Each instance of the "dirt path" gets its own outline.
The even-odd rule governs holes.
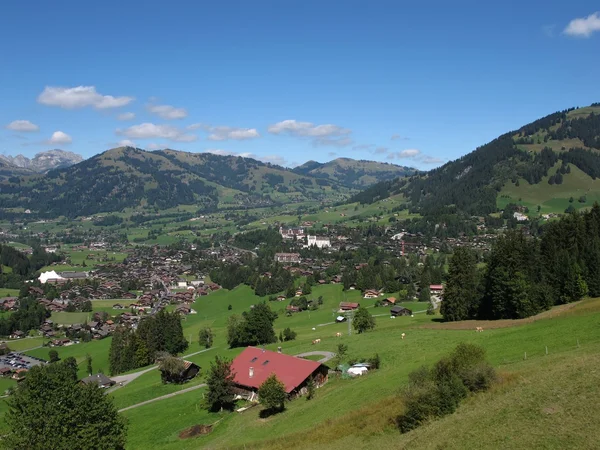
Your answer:
[[[173,397],[182,394],[196,390],[201,388],[207,386],[207,385],[203,383],[189,388],[183,389],[179,391],[152,399],[132,405],[128,407],[120,409],[118,412],[122,412],[142,406],[158,401]]]

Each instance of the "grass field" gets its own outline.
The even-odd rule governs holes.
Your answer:
[[[189,449],[203,447],[220,448],[347,448],[350,442],[357,448],[475,448],[487,433],[491,433],[488,448],[501,447],[502,430],[487,430],[497,422],[509,429],[507,445],[515,443],[527,421],[534,426],[540,419],[530,410],[544,403],[552,389],[553,376],[561,377],[550,361],[564,361],[565,370],[560,389],[580,389],[571,377],[598,362],[587,359],[600,349],[600,299],[586,300],[570,308],[559,308],[535,321],[507,323],[504,328],[486,329],[484,333],[475,333],[470,323],[463,329],[450,329],[424,313],[427,305],[420,303],[404,304],[415,312],[414,317],[401,317],[390,321],[386,308],[372,308],[374,300],[363,300],[357,291],[343,292],[340,285],[315,286],[312,297],[323,296],[324,303],[318,311],[300,313],[289,317],[282,314],[285,303],[271,302],[271,308],[281,313],[275,323],[276,333],[288,326],[299,334],[296,341],[267,345],[273,351],[281,344],[285,353],[293,355],[312,350],[335,351],[338,343],[348,344],[348,358],[370,357],[377,352],[382,359],[382,368],[361,378],[346,380],[332,378],[326,385],[318,389],[314,400],[299,399],[289,403],[284,413],[263,420],[258,417],[259,407],[240,414],[207,413],[202,405],[204,387],[123,412],[129,421],[128,448]],[[486,348],[490,360],[506,377],[506,382],[482,396],[469,399],[456,414],[404,436],[399,435],[389,421],[403,409],[397,394],[407,380],[408,373],[423,364],[430,364],[449,352],[458,342],[474,342]],[[233,359],[242,349],[228,349],[225,338],[227,317],[232,313],[239,314],[260,300],[247,286],[241,286],[231,291],[221,290],[198,299],[193,306],[199,314],[187,316],[183,323],[185,337],[192,341],[186,355],[202,350],[196,340],[199,329],[209,325],[216,334],[213,349],[187,358],[201,366],[201,374],[188,385],[162,385],[158,370],[152,370],[110,394],[119,409],[203,383],[208,366],[216,354]],[[376,328],[373,332],[347,335],[347,323],[335,324],[335,309],[341,300],[358,301],[366,306],[376,318]],[[108,354],[110,338],[56,349],[62,359],[73,355],[79,363],[79,376],[85,376],[85,354],[92,355],[94,372],[108,373]],[[567,422],[573,424],[578,417],[589,428],[594,406],[581,399],[581,413],[574,414],[567,407],[567,400],[555,399],[557,411],[568,415]],[[548,429],[557,436],[547,441],[535,436],[526,441],[530,447],[565,448],[567,426]],[[195,424],[216,424],[210,435],[181,441],[178,437],[179,432]],[[529,406],[528,399],[516,403],[516,416],[531,414],[517,422],[506,412],[520,395],[537,400]],[[48,347],[26,352],[44,358],[48,356]],[[459,417],[482,422],[481,428],[460,422]],[[544,419],[550,424],[561,417],[552,415]],[[320,346],[310,345],[315,338],[321,338]],[[468,439],[460,441],[460,430],[468,435]],[[544,379],[544,385],[536,389],[538,379]],[[578,441],[586,449],[586,437]],[[343,338],[334,337],[337,332],[343,332]]]
[[[343,448],[349,441],[339,438],[352,433],[354,445],[363,448],[379,445],[377,439],[394,441],[399,436],[387,420],[402,409],[396,394],[406,381],[408,373],[422,364],[430,363],[447,353],[458,343],[463,341],[479,343],[487,349],[490,360],[504,372],[519,373],[522,369],[524,353],[527,352],[527,364],[537,367],[547,360],[544,348],[548,346],[550,355],[564,355],[568,358],[587,354],[600,346],[600,335],[594,332],[600,318],[600,300],[589,300],[567,311],[524,325],[488,330],[478,334],[471,330],[451,330],[422,328],[432,322],[432,317],[424,314],[390,320],[385,316],[377,317],[377,327],[374,332],[358,335],[345,336],[340,340],[349,346],[349,357],[369,356],[378,351],[383,363],[382,369],[363,378],[351,380],[332,380],[317,391],[317,397],[311,401],[300,399],[290,403],[285,413],[264,420],[258,418],[258,407],[241,414],[221,415],[208,413],[201,407],[202,389],[124,412],[130,421],[130,449],[152,445],[156,448],[239,447],[257,447],[288,448],[293,446],[289,441],[300,443],[296,448]],[[314,317],[302,316],[278,318],[276,328],[286,325],[286,319],[298,333],[298,340],[284,344],[284,352],[293,354],[316,349],[310,343],[315,336],[323,339],[319,349],[334,351],[339,340],[334,337],[336,331],[346,331],[346,324],[319,325],[331,317],[330,313]],[[146,397],[145,390],[158,387],[158,375],[150,373],[113,394],[120,407]],[[210,435],[181,442],[176,435],[185,428],[198,423],[210,424],[219,421]],[[217,349],[201,355],[203,368],[217,353],[232,358],[236,352],[226,349],[220,336],[221,322],[218,318],[211,324],[217,331]],[[264,442],[273,436],[286,436],[283,441]],[[308,446],[306,436],[316,437]],[[367,430],[374,426],[374,432],[360,431],[363,427]],[[153,442],[145,438],[153,431]],[[404,331],[408,339],[399,338]],[[318,325],[314,333],[310,325]],[[397,448],[392,443],[385,448]],[[326,431],[333,426],[336,432]],[[266,346],[274,350],[276,345]],[[323,286],[330,289],[336,286]]]
[[[547,181],[549,177],[544,177],[541,182],[535,185],[531,185],[523,179],[519,179],[519,187],[512,183],[507,183],[499,194],[497,203],[499,208],[503,209],[508,203],[516,203],[528,207],[531,214],[537,214],[537,205],[541,206],[541,213],[563,213],[571,205],[577,209],[591,207],[595,201],[600,201],[600,179],[594,180],[574,165],[570,164],[571,173],[565,174],[563,183],[559,185],[549,185]],[[555,167],[549,170],[548,174],[554,174],[561,164],[557,163]],[[578,199],[582,196],[586,197],[586,203],[579,203]],[[574,200],[571,204],[569,201],[571,196]]]
[[[14,297],[18,296],[19,292],[19,290],[18,289],[14,289],[0,288],[0,298],[5,297]]]
[[[89,319],[92,313],[84,312],[53,312],[50,318],[55,324],[60,325],[85,324]]]
[[[26,338],[14,340],[5,340],[2,342],[6,342],[9,348],[14,351],[24,351],[41,346],[45,340],[41,337],[26,337]]]

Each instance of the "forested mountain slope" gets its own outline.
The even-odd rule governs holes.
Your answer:
[[[382,181],[413,174],[418,171],[413,168],[387,163],[372,161],[360,160],[356,160],[349,158],[339,158],[325,163],[321,163],[314,161],[309,161],[304,164],[293,169],[293,171],[300,174],[307,175],[338,182],[346,187],[363,188]]]
[[[572,177],[572,166],[586,175],[591,182],[600,176],[600,104],[596,103],[589,107],[557,112],[501,136],[457,160],[448,163],[425,174],[379,183],[353,197],[350,201],[369,203],[400,193],[406,198],[410,208],[426,216],[437,216],[445,214],[485,215],[497,211],[501,192],[511,186],[518,187],[526,183],[530,185],[540,185],[537,198],[532,198],[530,202],[540,204],[562,195],[561,189],[556,187],[565,184],[565,193]],[[592,183],[586,193],[592,197],[598,194],[596,184]],[[567,199],[573,195],[566,192]]]
[[[334,182],[296,174],[286,169],[249,158],[215,155],[208,153],[189,153],[171,150],[151,152],[129,147],[120,147],[102,153],[71,167],[49,171],[46,175],[12,177],[0,183],[0,208],[29,209],[39,215],[53,217],[61,215],[72,217],[139,207],[168,208],[183,204],[197,205],[199,210],[208,211],[216,209],[221,202],[236,205],[265,206],[310,200],[319,201],[326,200],[339,201],[347,197],[350,191]]]

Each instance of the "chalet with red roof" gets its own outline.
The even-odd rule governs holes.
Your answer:
[[[234,380],[236,384],[238,394],[244,397],[254,397],[260,386],[271,374],[275,374],[280,381],[285,385],[285,390],[289,397],[294,397],[305,393],[308,380],[312,377],[316,386],[320,386],[327,381],[328,368],[321,363],[254,347],[247,347],[232,363],[232,371],[235,375]]]
[[[443,285],[439,284],[433,285],[434,284],[430,285],[430,293],[433,295],[441,295],[443,292]]]
[[[357,309],[361,306],[360,305],[359,303],[351,302],[340,302],[339,306],[339,310],[342,311],[352,311]]]

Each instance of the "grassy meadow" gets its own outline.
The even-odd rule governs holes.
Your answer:
[[[340,284],[313,287],[312,299],[323,295],[324,304],[316,311],[298,313],[288,317],[283,312],[287,302],[270,302],[272,309],[280,314],[274,326],[277,334],[287,326],[299,333],[296,341],[266,345],[271,351],[282,345],[284,353],[293,355],[312,350],[336,351],[337,343],[348,344],[348,358],[369,357],[379,353],[382,363],[381,369],[359,378],[347,380],[333,378],[317,391],[314,400],[298,399],[288,403],[285,412],[266,419],[259,419],[260,406],[239,414],[208,413],[202,405],[204,387],[122,412],[129,422],[128,448],[190,449],[202,447],[219,448],[346,448],[350,441],[357,448],[459,448],[455,442],[477,444],[488,433],[492,433],[487,449],[512,444],[516,449],[525,423],[537,423],[536,408],[553,412],[540,423],[552,423],[565,415],[570,423],[579,418],[588,425],[595,406],[581,398],[581,412],[575,414],[565,398],[549,400],[550,393],[565,389],[570,392],[594,381],[593,376],[578,384],[572,381],[576,374],[596,363],[592,357],[600,348],[600,299],[585,300],[569,309],[564,308],[529,323],[502,324],[504,328],[494,328],[494,323],[484,324],[484,333],[476,333],[469,324],[466,329],[455,329],[439,321],[439,316],[425,315],[426,303],[404,304],[415,312],[414,317],[401,317],[391,320],[385,307],[373,308],[374,300],[363,300],[357,291],[343,292]],[[424,364],[430,364],[451,351],[460,341],[480,344],[487,350],[488,358],[501,371],[503,382],[490,392],[468,399],[457,413],[406,435],[400,435],[390,421],[403,410],[398,393],[406,383],[409,372]],[[240,314],[261,300],[245,285],[229,291],[221,290],[200,298],[192,306],[199,313],[187,316],[183,322],[185,337],[191,341],[185,357],[202,367],[201,375],[186,385],[162,385],[158,370],[151,370],[109,394],[120,409],[198,385],[205,381],[206,371],[216,354],[232,359],[243,349],[228,349],[226,342],[226,325],[229,314]],[[94,371],[108,373],[109,339],[56,348],[61,358],[74,356],[79,364],[79,376],[86,376],[85,354],[91,354]],[[373,332],[348,335],[347,323],[335,324],[336,309],[340,301],[360,301],[375,317],[377,326]],[[557,434],[546,439],[535,435],[524,441],[531,448],[542,442],[544,448],[564,448],[567,427],[552,427],[546,432]],[[212,434],[184,440],[178,438],[180,431],[197,424],[215,424]],[[205,326],[211,327],[215,334],[214,346],[206,352],[197,342],[198,331]],[[32,355],[47,359],[49,349],[45,347],[26,351]],[[554,389],[551,381],[564,368],[564,377]],[[525,400],[515,403],[517,421],[508,412],[521,394]],[[111,308],[115,300],[98,302],[98,307]],[[504,424],[502,430],[490,431],[495,422]],[[465,441],[457,440],[461,430],[468,435]],[[321,345],[311,345],[315,338],[321,338]],[[586,449],[586,437],[577,441]],[[335,337],[337,332],[343,333],[342,339]],[[0,404],[0,416],[6,408]],[[469,421],[481,424],[473,428]]]
[[[595,201],[600,201],[600,180],[594,180],[574,165],[570,164],[571,173],[563,175],[563,183],[559,185],[549,185],[547,181],[550,175],[553,175],[560,166],[559,162],[548,171],[549,175],[543,178],[541,182],[535,185],[530,185],[525,179],[519,179],[519,186],[509,182],[504,187],[498,196],[497,201],[498,208],[502,209],[509,203],[515,203],[528,207],[531,214],[537,214],[537,206],[541,206],[540,213],[563,213],[571,205],[577,209],[591,207]],[[579,203],[578,199],[583,196],[587,197],[585,203]],[[574,200],[571,204],[569,201],[572,196]]]

